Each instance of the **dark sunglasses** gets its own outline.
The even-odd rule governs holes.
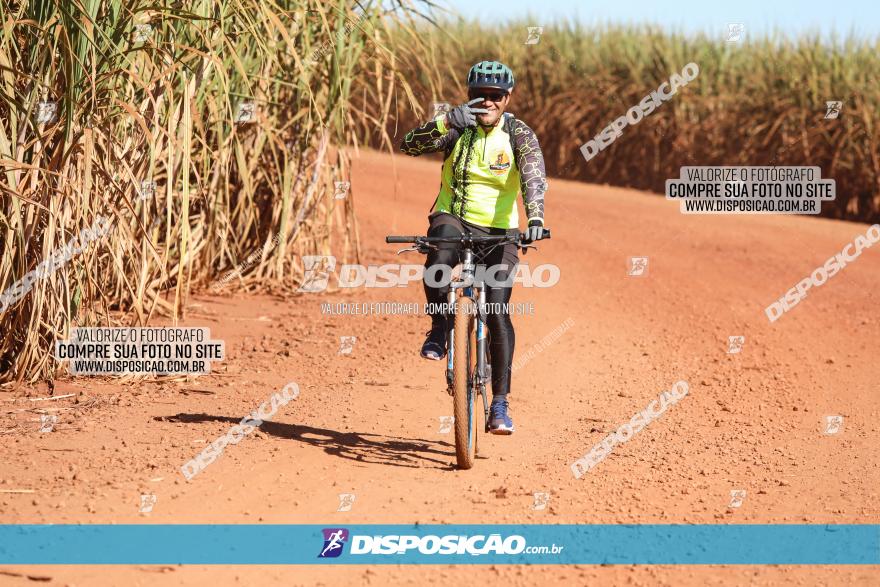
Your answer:
[[[502,101],[509,94],[505,93],[507,92],[499,91],[474,90],[468,92],[469,99],[480,98],[497,103]]]

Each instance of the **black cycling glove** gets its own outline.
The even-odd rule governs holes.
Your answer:
[[[523,241],[526,244],[539,240],[543,240],[543,234],[544,228],[542,224],[532,221],[529,225],[524,234],[525,238]]]
[[[470,105],[483,101],[483,98],[476,98],[464,104],[460,105],[450,111],[446,116],[447,125],[458,130],[462,130],[467,127],[472,126],[476,126],[476,114],[488,113],[488,110],[484,108],[474,108]]]

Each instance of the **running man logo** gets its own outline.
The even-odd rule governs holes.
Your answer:
[[[356,498],[355,494],[344,493],[338,495],[340,502],[337,512],[346,512],[351,511],[354,502]]]
[[[444,115],[451,111],[451,104],[447,102],[432,102],[432,109],[431,120],[435,119],[442,114]]]
[[[829,415],[825,417],[825,425],[824,434],[829,435],[837,434],[842,430],[843,424],[843,417],[839,415]]]
[[[533,495],[534,499],[533,508],[535,510],[545,510],[550,500],[550,494],[547,492],[534,492]]]
[[[528,35],[527,39],[524,44],[529,45],[538,44],[541,36],[543,32],[543,27],[539,26],[527,27],[528,31]]]
[[[843,103],[842,101],[826,101],[826,113],[824,117],[826,119],[837,119],[840,113]]]
[[[48,433],[53,431],[58,419],[58,416],[53,414],[54,415],[41,414],[40,416],[41,426],[39,432],[44,433]]]
[[[157,498],[155,494],[143,494],[140,496],[141,500],[141,504],[139,508],[139,512],[144,513],[152,513],[153,508],[157,501]]]
[[[728,336],[728,354],[736,354],[742,351],[745,340],[745,336]]]
[[[738,508],[742,506],[743,502],[746,497],[746,490],[735,489],[730,491],[731,498],[728,507],[733,508]]]
[[[728,23],[728,29],[726,42],[731,43],[738,42],[742,39],[745,29],[745,25],[742,23]]]
[[[444,434],[451,432],[454,422],[454,416],[439,416],[440,424],[439,433]]]
[[[156,187],[156,181],[144,180],[140,184],[139,194],[139,198],[141,202],[142,201],[152,198],[155,193]]]
[[[334,199],[344,199],[347,193],[350,188],[350,182],[346,181],[338,181],[334,182],[335,188]]]
[[[147,41],[151,38],[153,33],[153,27],[149,24],[136,24],[132,35],[134,43],[143,43]]]
[[[629,257],[628,276],[644,276],[647,274],[648,264],[648,257]]]
[[[303,281],[297,292],[313,293],[322,292],[327,289],[330,275],[335,268],[336,262],[335,256],[325,255],[303,255],[304,272]]]
[[[254,102],[243,102],[238,105],[238,109],[234,120],[235,124],[247,124],[255,121],[256,117],[256,106]]]
[[[48,101],[42,101],[38,103],[37,114],[37,124],[52,124],[57,118],[58,106],[56,102]]]
[[[510,160],[506,152],[500,151],[494,155],[494,159],[492,163],[490,163],[489,167],[493,174],[498,176],[502,175],[508,171],[510,167]]]
[[[344,528],[326,528],[322,530],[324,539],[322,549],[317,558],[335,558],[340,556],[349,537],[349,531]]]
[[[347,355],[351,355],[356,341],[356,336],[340,336],[340,348],[337,354]]]

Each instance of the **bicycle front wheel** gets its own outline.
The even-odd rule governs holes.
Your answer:
[[[474,375],[476,360],[476,346],[474,336],[475,304],[472,298],[465,296],[460,296],[456,303],[454,319],[453,346],[453,393],[456,454],[458,467],[464,469],[471,469],[475,460],[477,439],[477,415],[475,410],[476,392],[474,388]]]

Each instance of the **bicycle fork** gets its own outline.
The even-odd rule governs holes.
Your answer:
[[[488,353],[487,342],[487,326],[484,317],[484,310],[486,302],[486,296],[485,285],[481,285],[478,290],[478,299],[476,323],[477,353],[476,387],[482,398],[484,410],[484,419],[485,431],[489,432],[489,408],[486,389],[488,383],[491,379],[491,366],[487,360]]]

